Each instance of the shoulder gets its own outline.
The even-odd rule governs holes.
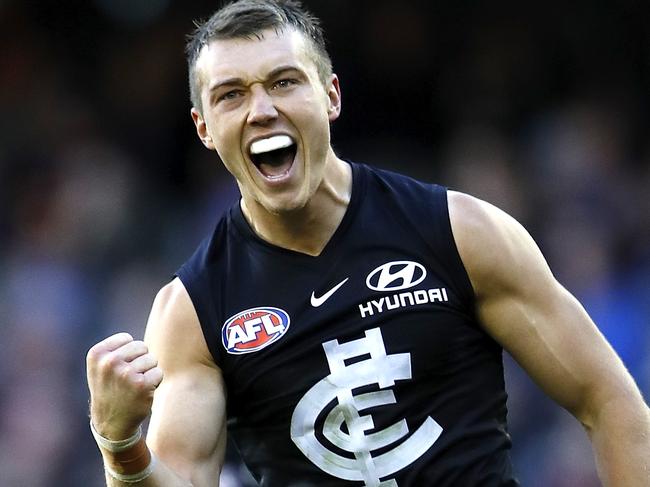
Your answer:
[[[173,280],[161,288],[157,294],[154,300],[148,326],[154,331],[161,328],[168,332],[173,331],[169,328],[179,328],[189,324],[197,319],[195,310],[188,293],[180,278],[174,278]]]
[[[553,279],[549,268],[536,243],[526,229],[510,215],[493,205],[472,196],[454,191],[448,191],[448,200],[449,214],[453,235],[460,254],[477,296],[503,291],[512,291],[525,288],[527,282],[534,279],[537,284],[549,282]]]
[[[364,197],[364,201],[369,198],[389,208],[394,208],[407,218],[421,223],[432,220],[438,214],[447,214],[447,203],[446,188],[437,184],[423,181],[407,175],[375,167],[363,166],[366,174],[363,179],[367,180]]]
[[[435,184],[426,182],[415,177],[399,172],[387,169],[361,164],[355,164],[359,173],[365,173],[369,179],[382,186],[396,190],[401,194],[405,191],[431,191],[432,188],[442,189],[442,187]]]
[[[452,226],[456,239],[461,241],[468,250],[483,249],[484,251],[493,250],[490,246],[495,245],[500,247],[509,243],[514,238],[526,231],[515,219],[499,208],[485,201],[461,192],[449,190],[447,193],[449,213]]]
[[[186,362],[213,363],[212,359],[205,342],[197,314],[191,299],[185,287],[179,278],[175,278],[159,290],[154,300],[148,321],[145,336],[145,341],[161,362],[164,362],[170,366]]]

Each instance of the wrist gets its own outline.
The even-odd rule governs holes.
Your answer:
[[[120,441],[137,434],[139,429],[145,418],[141,420],[132,420],[125,422],[123,418],[118,419],[118,415],[112,412],[108,413],[98,410],[97,412],[91,407],[89,418],[90,418],[91,430],[110,441]]]
[[[122,482],[129,483],[134,483],[139,482],[150,476],[153,470],[154,462],[154,458],[146,443],[142,433],[142,428],[138,427],[137,431],[130,437],[122,440],[112,440],[105,437],[98,433],[91,420],[90,427],[93,435],[102,453],[105,471],[112,477]]]
[[[120,440],[113,440],[106,437],[99,433],[91,420],[90,425],[91,431],[95,440],[99,447],[110,452],[120,452],[128,449],[137,443],[142,437],[142,429],[139,425],[137,429],[130,437]]]

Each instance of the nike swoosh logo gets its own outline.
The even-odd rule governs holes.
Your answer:
[[[341,287],[350,279],[348,277],[336,285],[323,295],[319,297],[316,297],[313,291],[311,297],[311,305],[314,307],[319,307],[323,304]]]

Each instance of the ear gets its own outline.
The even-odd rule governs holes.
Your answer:
[[[197,133],[200,139],[205,147],[211,150],[215,150],[215,148],[211,135],[210,135],[206,124],[201,114],[194,106],[191,110],[191,116],[195,125]]]
[[[328,99],[328,115],[330,122],[335,121],[339,116],[341,112],[341,93],[339,81],[338,76],[333,73],[328,87],[327,93]]]

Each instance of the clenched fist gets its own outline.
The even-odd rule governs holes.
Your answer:
[[[127,333],[119,333],[109,337],[93,346],[87,353],[87,376],[91,399],[90,413],[93,425],[102,436],[112,440],[119,440],[130,437],[150,413],[154,392],[163,379],[162,371],[158,366],[157,359],[149,352],[145,343],[135,339]]]

